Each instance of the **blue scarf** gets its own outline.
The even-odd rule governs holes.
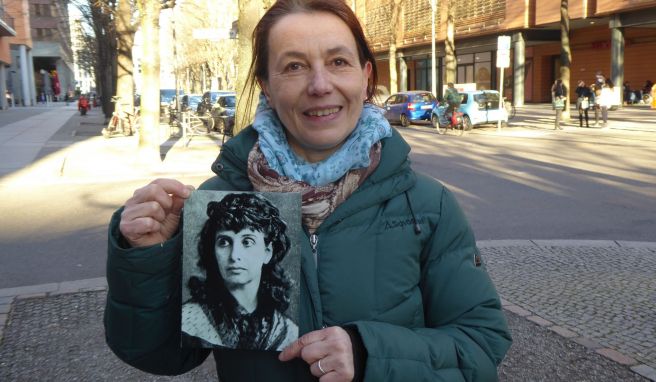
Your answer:
[[[346,174],[350,169],[364,168],[370,165],[369,155],[372,146],[381,139],[392,136],[392,130],[390,125],[383,115],[383,110],[376,106],[366,103],[355,128],[340,148],[325,160],[315,163],[309,163],[294,153],[287,141],[283,126],[276,113],[268,104],[264,96],[261,95],[252,127],[259,133],[259,146],[270,167],[280,175],[315,186],[322,186],[336,181]]]

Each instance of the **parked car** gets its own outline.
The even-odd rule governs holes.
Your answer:
[[[475,91],[470,91],[460,92],[462,99],[461,104],[458,110],[463,113],[463,123],[466,131],[475,126],[490,123],[496,123],[500,120],[504,123],[508,123],[508,114],[505,108],[499,109],[500,93],[495,90],[479,90]],[[443,114],[447,104],[441,103],[434,108],[431,114],[436,116],[436,118]]]
[[[233,92],[229,93],[225,93],[217,95],[216,101],[212,106],[211,114],[214,121],[214,129],[226,135],[231,136],[233,127],[234,127],[236,102],[236,93]]]
[[[429,91],[410,91],[393,94],[385,101],[382,106],[385,110],[385,117],[391,123],[399,122],[402,126],[406,127],[413,121],[417,121],[422,120],[429,121],[431,117],[431,112],[437,104],[436,98]]]
[[[171,106],[172,101],[176,98],[175,96],[176,94],[175,89],[160,89],[160,113],[164,114],[169,112],[169,109]],[[182,91],[179,91],[179,94],[182,95]]]

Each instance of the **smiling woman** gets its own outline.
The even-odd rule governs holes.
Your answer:
[[[385,119],[380,108],[371,104],[377,81],[375,59],[356,16],[344,0],[278,0],[268,9],[253,31],[253,55],[246,94],[259,94],[254,122],[225,144],[212,168],[217,175],[201,185],[201,189],[291,193],[300,193],[302,205],[301,270],[299,313],[299,337],[279,353],[213,350],[220,381],[382,381],[391,382],[433,380],[496,381],[496,370],[511,342],[498,295],[482,263],[471,228],[452,194],[442,184],[411,169],[409,157],[410,147]],[[146,371],[177,374],[201,364],[208,355],[206,349],[179,348],[177,326],[180,303],[175,280],[180,252],[179,215],[184,201],[190,196],[188,187],[173,179],[160,179],[138,190],[112,222],[108,267],[109,291],[106,328],[110,345],[124,360]],[[225,290],[246,314],[254,306],[249,286],[256,285],[261,263],[261,290],[266,266],[275,261],[276,249],[260,241],[257,228],[242,227],[213,230],[210,260]],[[205,316],[220,321],[224,315],[234,316],[231,305]],[[249,265],[236,258],[257,249]],[[122,294],[122,285],[140,285],[140,290]],[[158,311],[143,309],[143,301],[151,301]],[[125,329],[139,326],[148,330],[136,334]],[[234,325],[252,325],[252,321],[239,319]],[[149,282],[134,281],[147,273]],[[140,256],[148,259],[143,262],[128,261]]]

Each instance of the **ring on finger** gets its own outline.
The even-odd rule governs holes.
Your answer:
[[[322,374],[323,375],[327,373],[322,367],[321,362],[322,359],[320,359],[317,364],[319,369]]]

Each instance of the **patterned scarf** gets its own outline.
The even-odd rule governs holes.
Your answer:
[[[270,167],[260,148],[259,142],[255,144],[248,157],[248,176],[256,191],[265,192],[299,192],[302,196],[302,222],[308,229],[310,233],[314,233],[321,223],[345,200],[352,194],[377,167],[380,161],[382,144],[378,141],[369,149],[369,163],[367,167],[348,170],[345,175],[336,181],[322,186],[313,186],[303,181],[298,181],[286,176],[279,175],[275,170]]]
[[[260,149],[264,156],[270,168],[279,174],[315,186],[323,186],[336,181],[351,169],[368,167],[370,163],[370,150],[374,143],[392,135],[392,128],[384,117],[383,110],[376,106],[368,103],[364,104],[362,112],[355,128],[340,148],[325,160],[315,163],[309,163],[295,154],[288,144],[284,129],[276,113],[268,104],[265,97],[261,94],[253,124],[253,128],[258,132]]]

